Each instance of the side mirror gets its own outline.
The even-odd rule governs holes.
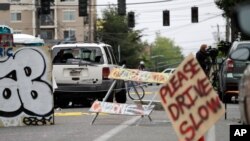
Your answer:
[[[241,61],[248,61],[250,56],[250,52],[248,48],[241,48],[237,49],[230,54],[229,57],[234,60]]]

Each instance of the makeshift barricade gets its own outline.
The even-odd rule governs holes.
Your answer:
[[[137,69],[126,69],[122,68],[116,68],[112,70],[109,76],[110,79],[114,79],[113,83],[110,87],[106,95],[103,100],[104,101],[95,101],[92,105],[89,111],[91,112],[95,112],[96,114],[91,123],[92,124],[94,123],[99,113],[115,114],[124,115],[140,116],[142,117],[147,116],[151,122],[152,120],[150,116],[150,115],[153,110],[155,106],[156,105],[152,105],[152,101],[155,97],[157,94],[156,92],[155,95],[151,101],[148,105],[143,105],[142,102],[135,104],[126,104],[116,103],[106,102],[107,99],[111,93],[115,86],[117,80],[134,81],[150,83],[164,83],[168,80],[168,75],[161,73],[152,72],[136,70]],[[136,91],[137,95],[139,94]],[[133,87],[135,87],[134,84]]]

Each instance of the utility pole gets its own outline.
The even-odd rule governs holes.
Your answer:
[[[229,42],[230,36],[230,29],[229,22],[229,18],[227,16],[226,21],[226,41]]]
[[[217,26],[217,41],[220,42],[220,28],[218,23]]]
[[[89,38],[89,43],[93,42],[92,31],[92,0],[88,0],[89,2],[88,1],[89,12],[88,16],[89,24],[89,36],[88,34]]]
[[[40,2],[40,0],[35,0],[35,35],[36,37],[40,37],[40,15],[39,11],[40,7],[39,8]]]

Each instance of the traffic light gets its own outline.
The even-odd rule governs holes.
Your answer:
[[[78,6],[79,10],[79,16],[88,16],[88,10],[87,12],[88,6],[88,0],[79,0]]]
[[[194,23],[198,23],[198,7],[192,7],[191,10],[191,22]]]
[[[133,27],[131,28],[135,27],[135,21],[134,12],[128,12],[128,27]]]
[[[170,24],[170,14],[169,10],[164,10],[163,13],[163,26],[169,26]]]
[[[126,15],[126,0],[118,0],[118,14],[122,16]]]
[[[41,14],[50,14],[50,1],[52,0],[41,0]]]

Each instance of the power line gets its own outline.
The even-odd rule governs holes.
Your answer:
[[[131,3],[126,3],[126,5],[137,5],[148,4],[159,3],[163,3],[172,1],[174,0],[160,0],[162,1],[157,1],[145,2]],[[116,5],[118,4],[100,4],[96,5],[90,5],[93,6],[105,6]]]
[[[176,30],[190,26],[196,25],[191,23],[189,24],[187,24],[176,27],[170,28],[166,30],[162,31],[161,29],[161,33],[163,33],[168,32],[172,30],[176,31]],[[203,20],[198,23],[201,23],[207,21],[211,19],[216,18],[219,16],[222,16],[220,15],[216,15],[211,17],[210,17]],[[154,33],[159,30],[155,30],[153,31],[145,31],[148,32],[154,32]]]

